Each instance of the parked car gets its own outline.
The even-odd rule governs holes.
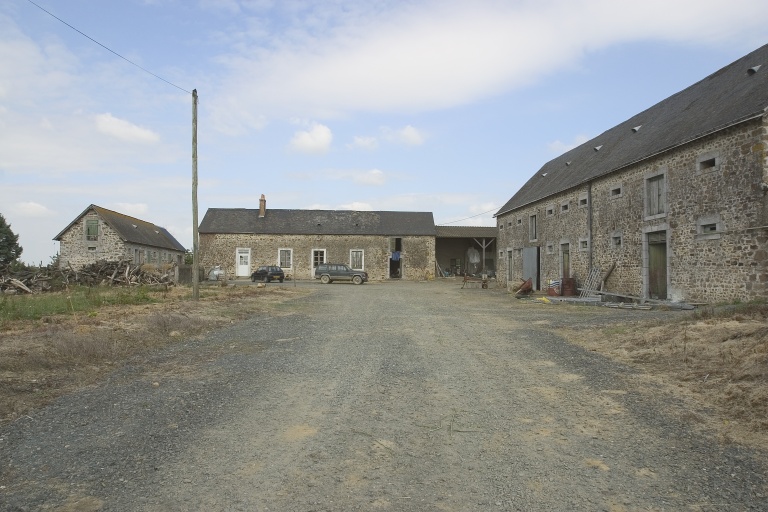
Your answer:
[[[251,281],[262,281],[267,283],[273,280],[277,280],[282,283],[286,277],[281,267],[277,266],[259,266],[251,275]]]
[[[333,264],[326,263],[320,264],[316,267],[314,277],[320,280],[323,284],[327,284],[337,280],[340,281],[350,281],[358,285],[368,281],[368,275],[365,271],[355,270],[344,264]]]

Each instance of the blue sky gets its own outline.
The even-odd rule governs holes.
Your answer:
[[[209,207],[257,208],[260,194],[266,194],[268,208],[432,211],[438,224],[494,225],[493,214],[547,161],[701,79],[767,42],[768,3],[763,0],[679,0],[671,1],[546,0],[400,1],[306,0],[35,0],[38,4],[116,52],[186,91],[199,90],[199,219]],[[191,248],[191,95],[154,77],[100,47],[25,0],[0,0],[0,211],[21,239],[23,262],[48,263],[59,247],[51,239],[91,203],[165,226],[184,245]]]

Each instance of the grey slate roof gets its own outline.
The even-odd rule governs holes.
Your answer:
[[[115,230],[124,242],[132,243],[164,249],[185,252],[186,250],[165,228],[159,227],[152,223],[97,206],[92,204],[87,208],[53,239],[60,241],[63,234],[67,231],[86,214],[92,210],[98,214],[102,220]]]
[[[206,213],[199,227],[200,234],[246,234],[353,235],[410,236],[435,236],[434,218],[432,212],[362,211],[330,210],[267,209],[265,217],[259,218],[259,209],[237,209],[209,208]]]
[[[494,216],[500,215],[577,186],[702,137],[734,125],[763,115],[768,103],[768,45],[765,45],[693,85],[655,105],[572,150],[546,163]],[[749,69],[762,66],[753,74]],[[637,132],[632,131],[636,126],[641,126]],[[599,152],[593,149],[600,146]]]
[[[494,227],[468,226],[436,226],[437,236],[439,238],[496,238],[498,235],[498,229]]]

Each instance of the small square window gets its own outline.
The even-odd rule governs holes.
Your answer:
[[[609,193],[609,197],[612,199],[618,198],[623,196],[623,187],[624,186],[620,185],[619,186],[615,186],[610,189]]]
[[[578,206],[581,208],[586,207],[588,204],[588,196],[585,194],[581,194],[578,201]]]
[[[554,215],[554,206],[550,206],[546,208],[546,215],[549,216]]]
[[[517,221],[517,225],[522,225],[522,218],[518,218]]]
[[[701,233],[713,233],[718,231],[717,228],[717,224],[712,223],[714,224],[705,224],[701,226]]]
[[[622,245],[622,239],[621,235],[617,235],[612,237],[612,246],[615,248],[620,248]]]
[[[554,244],[552,243],[548,243],[546,246],[546,254],[550,254],[548,255],[554,254]]]
[[[584,239],[581,239],[579,242],[579,246],[580,250],[587,250],[588,248],[588,240]]]
[[[561,212],[564,212],[562,213],[569,211],[569,203],[567,202],[561,204]]]
[[[702,170],[713,169],[716,165],[716,160],[715,158],[711,158],[700,162],[699,165],[699,169]]]
[[[508,223],[508,226],[512,227],[510,226],[512,226],[512,222],[510,220]]]

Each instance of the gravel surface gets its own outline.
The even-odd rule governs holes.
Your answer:
[[[171,511],[258,511],[393,510],[397,511],[552,510],[685,510],[706,511],[767,510],[765,454],[734,445],[721,445],[686,418],[685,405],[630,369],[568,343],[557,333],[560,327],[603,325],[683,314],[575,306],[547,306],[514,299],[499,289],[461,289],[458,282],[398,282],[362,285],[301,283],[315,293],[287,304],[278,316],[257,316],[197,340],[184,342],[123,367],[98,386],[59,399],[55,403],[0,430],[0,510]]]

